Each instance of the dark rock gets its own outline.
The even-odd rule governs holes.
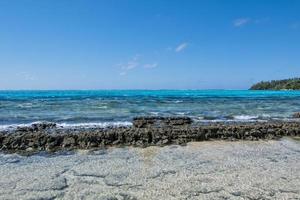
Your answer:
[[[188,117],[137,117],[133,119],[133,123],[134,127],[141,128],[153,127],[168,126],[178,126],[189,125],[192,123],[192,119]]]
[[[30,126],[32,127],[34,131],[38,131],[46,129],[55,128],[56,126],[56,124],[55,123],[47,122],[37,122],[39,123],[34,123]]]
[[[20,126],[19,128],[18,126],[16,130],[22,132],[33,132],[33,128],[30,126]]]
[[[216,120],[217,118],[218,117],[210,116],[204,116],[203,119],[206,120]]]
[[[51,129],[56,127],[56,124],[55,123],[47,122],[37,122],[35,123],[34,123],[29,126],[23,126],[17,127],[17,131],[24,132],[34,132],[43,130],[47,129]]]
[[[300,122],[273,122],[241,123],[215,123],[195,124],[191,125],[192,121],[190,118],[174,117],[143,117],[134,119],[134,126],[128,127],[91,128],[67,129],[57,128],[55,124],[48,123],[38,124],[22,129],[18,129],[8,134],[0,131],[0,150],[6,152],[19,152],[28,151],[32,152],[43,151],[58,151],[63,150],[101,148],[115,145],[130,146],[128,145],[144,147],[151,145],[160,145],[179,144],[183,145],[192,141],[199,141],[215,139],[222,140],[247,140],[270,139],[276,139],[285,136],[300,136]]]
[[[67,147],[72,147],[76,146],[76,141],[74,137],[64,137],[62,144],[62,147],[69,148]]]
[[[297,112],[293,114],[293,118],[300,118],[300,112]]]

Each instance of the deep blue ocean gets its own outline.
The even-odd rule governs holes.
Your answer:
[[[1,127],[5,127],[9,125],[29,124],[33,122],[42,121],[47,121],[59,123],[65,126],[76,126],[85,125],[97,126],[116,125],[121,124],[125,125],[130,123],[133,117],[138,116],[190,116],[196,121],[242,121],[265,120],[277,119],[282,120],[289,120],[294,112],[300,112],[300,91],[259,91],[237,90],[103,90],[91,91],[85,90],[83,91],[0,91],[0,123]]]

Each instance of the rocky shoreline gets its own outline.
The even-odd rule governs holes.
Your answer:
[[[237,123],[211,123],[201,124],[193,123],[192,119],[185,117],[138,117],[133,119],[133,126],[98,128],[63,128],[59,127],[54,123],[36,123],[26,127],[19,127],[14,130],[6,130],[0,131],[0,151],[10,153],[18,152],[16,153],[47,151],[51,152],[78,149],[97,149],[112,146],[136,146],[140,147],[155,146],[162,146],[172,144],[186,145],[189,142],[197,141],[216,140],[248,140],[271,139],[277,139],[286,136],[300,136],[300,121],[285,122],[281,121],[259,122]]]

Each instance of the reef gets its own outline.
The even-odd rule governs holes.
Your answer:
[[[3,152],[32,152],[47,151],[51,152],[58,151],[80,149],[95,149],[104,148],[112,146],[136,146],[140,147],[155,146],[162,146],[172,144],[186,145],[189,142],[197,141],[218,140],[248,140],[271,139],[277,139],[286,136],[300,136],[300,122],[296,121],[287,122],[279,121],[261,122],[207,123],[195,123],[188,117],[137,117],[133,119],[133,125],[129,126],[98,128],[66,128],[60,127],[53,123],[41,122],[43,123],[35,123],[30,126],[23,127],[19,127],[13,130],[4,130],[0,131],[0,150]]]

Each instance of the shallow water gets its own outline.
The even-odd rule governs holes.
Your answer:
[[[128,125],[134,116],[148,115],[173,116],[189,116],[198,121],[245,121],[258,120],[281,119],[290,119],[294,112],[300,111],[300,91],[259,91],[237,90],[149,90],[101,90],[97,91],[0,91],[0,124],[3,127],[14,124],[25,124],[37,121],[48,121],[60,123],[64,125],[116,125],[123,124]]]

